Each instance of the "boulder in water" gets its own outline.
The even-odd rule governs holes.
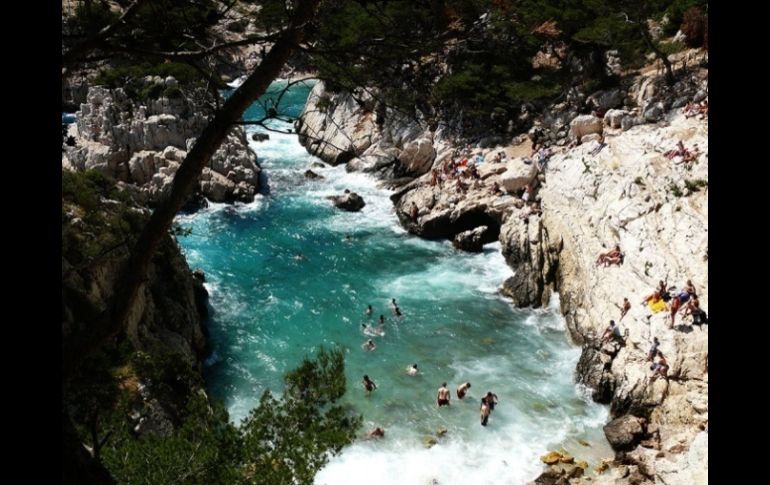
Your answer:
[[[304,172],[304,174],[305,178],[313,180],[324,179],[324,177],[316,173],[309,169]]]
[[[363,198],[354,192],[348,192],[342,195],[328,197],[334,204],[338,208],[346,211],[355,212],[360,211],[365,205]]]
[[[470,252],[481,252],[485,241],[485,233],[489,230],[488,226],[482,225],[484,226],[479,226],[474,229],[461,232],[454,237],[453,242],[454,247],[458,249]]]
[[[251,138],[253,141],[260,142],[268,140],[270,138],[268,134],[264,133],[260,133],[258,132],[252,134]]]

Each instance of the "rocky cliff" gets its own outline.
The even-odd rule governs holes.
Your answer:
[[[113,179],[131,184],[138,188],[138,194],[151,204],[169,191],[173,177],[194,141],[209,121],[210,109],[206,107],[210,97],[202,90],[173,96],[137,101],[128,97],[122,88],[110,89],[97,86],[89,88],[86,103],[81,104],[76,127],[71,130],[76,145],[65,147],[62,156],[62,167],[73,170],[95,170]],[[209,167],[204,167],[199,186],[200,192],[212,201],[252,201],[259,188],[260,169],[256,155],[249,147],[241,127],[234,127],[213,157]],[[172,78],[149,77],[143,82],[168,88],[176,88],[176,81]]]
[[[149,211],[133,203],[124,192],[103,188],[111,186],[111,182],[93,175],[63,173],[62,226],[62,340],[65,347],[88,336],[113,297],[117,280],[123,270],[129,251],[149,215]],[[173,379],[183,383],[183,374],[198,375],[207,349],[207,334],[204,323],[207,312],[207,292],[203,285],[203,276],[201,272],[192,273],[172,236],[166,236],[150,264],[147,278],[131,314],[127,330],[119,339],[128,339],[133,357],[144,355],[160,369],[173,366]],[[165,393],[158,378],[126,362],[126,357],[116,357],[120,347],[114,342],[102,345],[117,361],[112,364],[126,367],[114,379],[134,394],[133,416],[136,433],[151,432],[170,433],[186,403],[187,395],[203,388],[199,386]],[[78,379],[70,386],[78,391]]]
[[[297,123],[297,132],[301,143],[313,154],[332,165],[347,164],[348,170],[378,172],[384,178],[393,178],[422,175],[429,170],[436,156],[436,148],[433,143],[434,135],[421,120],[410,118],[389,108],[380,108],[375,100],[366,92],[357,97],[349,93],[328,93],[323,82],[318,82],[311,91],[305,110]]]
[[[686,118],[679,109],[690,101],[707,100],[707,69],[696,68],[680,75],[677,85],[669,87],[648,73],[624,81],[619,89],[585,95],[572,91],[564,101],[541,113],[532,113],[533,127],[529,134],[508,141],[491,137],[462,148],[442,128],[432,131],[417,120],[400,119],[369,100],[346,93],[329,94],[321,83],[317,84],[297,128],[304,146],[327,162],[375,174],[399,188],[392,197],[402,225],[421,237],[453,239],[458,248],[477,250],[480,244],[500,239],[504,256],[515,272],[502,289],[519,306],[540,306],[557,289],[573,342],[584,347],[575,378],[592,389],[594,399],[611,405],[612,420],[604,430],[617,453],[614,466],[594,479],[602,483],[705,483],[708,469],[708,326],[695,327],[679,313],[675,327],[668,328],[665,312],[653,313],[642,301],[662,279],[678,289],[690,278],[695,286],[702,308],[708,309],[708,132],[705,117]],[[668,379],[653,379],[647,354],[652,338],[657,337],[669,365]],[[623,265],[604,268],[595,264],[598,255],[617,244],[624,253]],[[624,342],[602,344],[601,336],[610,318],[620,322]],[[663,156],[680,142],[697,155],[691,161]],[[532,141],[551,145],[552,152],[538,161],[532,151]],[[621,321],[618,306],[626,296],[633,306]],[[579,114],[587,109],[604,113],[603,118]],[[557,483],[579,483],[579,477]],[[461,158],[471,159],[460,167]]]

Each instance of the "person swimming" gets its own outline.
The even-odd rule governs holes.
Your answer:
[[[385,322],[385,318],[384,315],[381,314],[379,318],[379,324],[383,326],[384,326]]]
[[[395,316],[400,317],[402,316],[402,313],[399,307],[397,305],[394,309],[394,312]]]
[[[376,349],[376,346],[372,339],[368,339],[362,346],[362,348],[365,350],[372,351]]]
[[[450,392],[447,386],[447,382],[442,383],[442,387],[438,389],[437,398],[437,403],[439,407],[446,406],[450,405]]]
[[[480,412],[481,424],[483,426],[487,426],[489,417],[491,413],[491,409],[489,404],[487,401],[486,397],[482,397],[481,400]]]
[[[366,315],[370,317],[373,313],[373,309],[371,305],[368,305],[368,307],[366,311]]]
[[[417,364],[415,363],[408,367],[406,371],[408,375],[413,376],[417,374],[418,372]]]
[[[383,330],[379,328],[372,327],[365,324],[361,324],[362,331],[363,333],[370,336],[384,336],[385,334]]]
[[[368,437],[371,438],[380,438],[384,437],[385,433],[384,429],[380,427],[376,427],[376,428],[372,430],[368,433]]]
[[[462,399],[466,396],[467,390],[471,388],[471,382],[467,382],[462,384],[457,388],[456,392],[458,399]]]
[[[368,375],[364,375],[363,378],[362,383],[368,395],[370,393],[377,388],[376,384],[370,379]]]
[[[490,412],[494,410],[495,407],[498,402],[498,396],[490,391],[488,391],[485,397],[486,401],[489,406]]]

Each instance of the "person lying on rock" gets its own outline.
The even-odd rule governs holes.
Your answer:
[[[612,264],[618,265],[622,264],[623,256],[620,246],[616,244],[614,248],[610,251],[606,253],[601,253],[597,259],[596,262],[597,265],[603,264],[606,268]]]
[[[607,146],[607,143],[605,143],[605,139],[603,134],[601,134],[599,140],[596,142],[598,143],[596,147],[589,153],[594,156],[599,154],[603,148]]]
[[[668,151],[664,153],[665,157],[670,160],[678,156],[684,156],[687,150],[684,146],[683,142],[681,140],[677,142],[677,148]]]

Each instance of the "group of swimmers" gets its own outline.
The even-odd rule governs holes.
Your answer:
[[[498,401],[498,396],[490,391],[488,391],[486,395],[481,398],[480,412],[481,426],[487,426],[488,420],[491,413]],[[437,403],[438,407],[449,406],[451,394],[445,381],[438,390],[437,397]],[[458,399],[462,400],[471,386],[471,382],[465,382],[456,388],[456,394]]]
[[[481,399],[480,414],[482,426],[487,426],[488,420],[491,413],[498,401],[498,396],[490,391]],[[438,390],[437,397],[437,403],[438,407],[449,406],[451,394],[445,381]],[[380,323],[379,327],[373,327],[362,324],[363,331],[368,335],[384,336],[384,315],[380,315]],[[361,383],[366,391],[367,395],[377,389],[377,385],[368,375],[364,375]],[[457,398],[462,400],[466,395],[471,386],[471,382],[465,382],[457,387],[456,392]],[[384,429],[380,427],[376,427],[366,435],[370,438],[379,438],[384,437]],[[406,375],[414,376],[418,374],[418,366],[415,362],[406,368]],[[370,351],[376,349],[376,345],[372,339],[368,339],[362,346],[365,350]],[[395,298],[391,298],[391,303],[395,316],[401,316],[402,314],[396,302]],[[368,305],[366,312],[367,317],[373,315],[373,309],[371,305]]]
[[[371,336],[377,336],[381,337],[385,335],[384,326],[385,328],[385,318],[382,313],[379,317],[379,325],[375,327],[364,323],[361,324],[361,329],[364,334]],[[393,308],[393,312],[396,317],[402,317],[403,315],[394,298],[390,300]],[[366,350],[373,350],[377,347],[372,340],[368,339],[362,346]],[[367,317],[371,317],[374,313],[371,305],[368,305],[366,312]]]

